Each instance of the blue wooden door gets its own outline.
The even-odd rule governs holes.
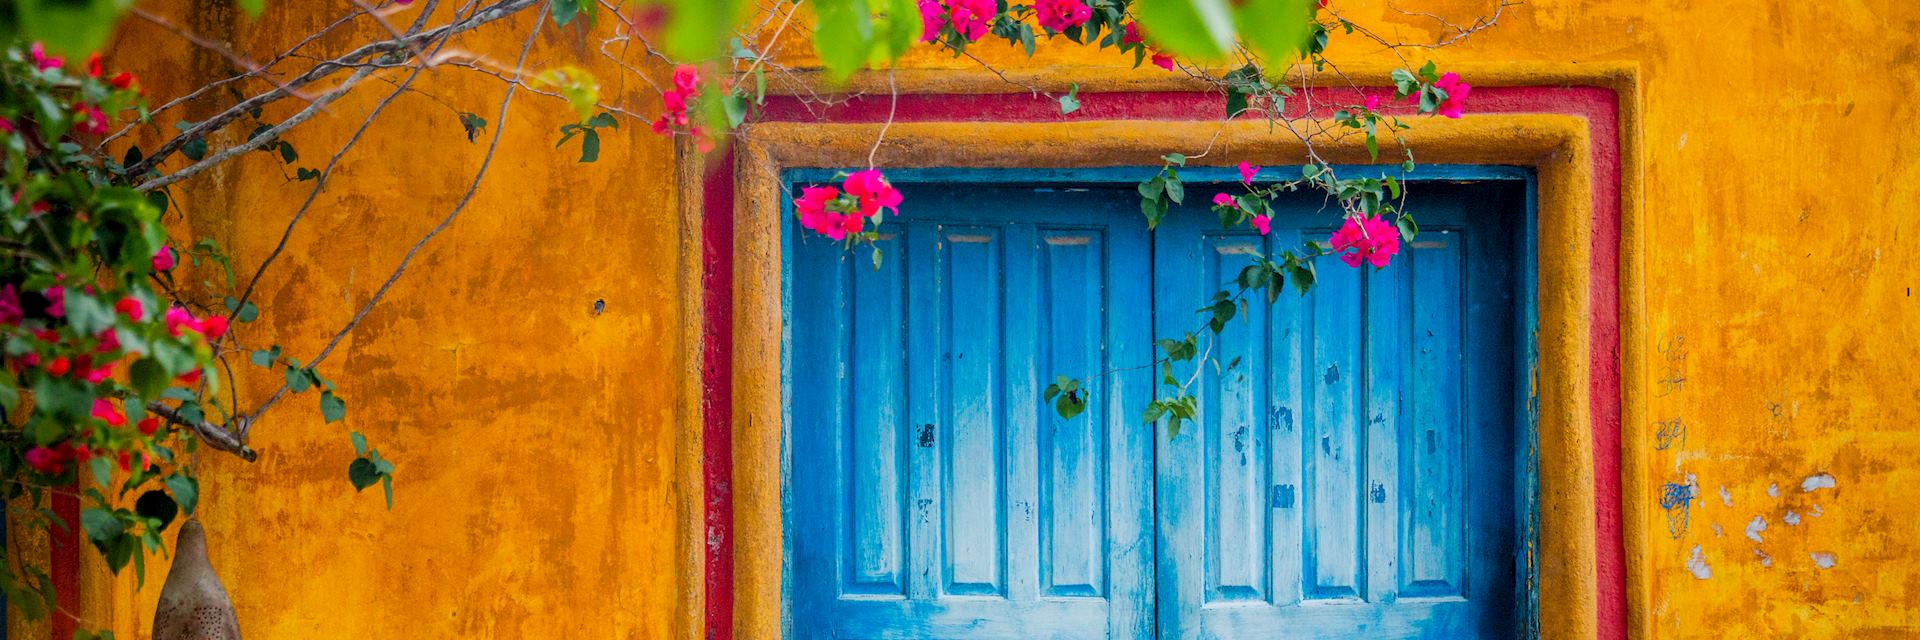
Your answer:
[[[1230,324],[1212,347],[1215,360],[1239,367],[1205,367],[1196,381],[1200,418],[1172,439],[1158,439],[1158,626],[1161,638],[1512,638],[1520,615],[1516,597],[1515,375],[1512,249],[1519,218],[1486,192],[1432,184],[1417,191],[1422,233],[1384,270],[1350,268],[1329,258],[1320,260],[1316,285],[1308,295],[1282,294],[1274,305],[1250,304],[1245,317]],[[1155,233],[1158,334],[1171,334],[1197,323],[1196,312],[1258,252],[1269,255],[1329,236],[1335,221],[1316,196],[1282,202],[1266,237],[1244,230],[1222,230],[1212,214],[1189,210],[1172,217]],[[1182,380],[1194,370],[1190,364],[1175,371]]]
[[[791,247],[790,523],[792,636],[803,638],[1146,638],[1152,631],[1152,434],[1137,420],[1150,382],[1143,370],[1097,378],[1089,384],[1093,405],[1073,420],[1061,420],[1041,397],[1056,372],[1088,375],[1150,360],[1150,246],[1131,190],[906,187],[909,214],[880,227],[884,259],[876,270],[864,249],[847,255],[838,244],[814,234],[796,234]]]
[[[1331,219],[1316,199],[1285,202],[1269,236],[1219,228],[1214,216],[1196,205],[1174,212],[1156,233],[1145,230],[1131,186],[1076,188],[907,186],[908,212],[881,227],[882,264],[813,233],[796,233],[790,246],[789,453],[790,632],[796,638],[1497,638],[1517,635],[1515,411],[1514,204],[1469,186],[1422,186],[1418,200],[1425,232],[1384,271],[1358,270],[1323,259],[1315,291],[1252,306],[1224,332],[1197,384],[1201,417],[1175,437],[1138,419],[1151,394],[1152,338],[1195,330],[1200,309],[1255,252],[1271,253],[1329,235]],[[1092,376],[1088,412],[1062,421],[1040,394],[1055,375]],[[1188,201],[1203,204],[1212,194],[1195,185]]]

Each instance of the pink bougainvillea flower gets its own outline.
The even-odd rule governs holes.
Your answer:
[[[833,187],[805,187],[800,198],[794,200],[795,209],[804,228],[838,240],[844,239],[845,232],[840,220],[845,214],[827,210],[829,204],[840,197],[840,191]]]
[[[83,104],[76,106],[76,113],[83,115],[85,120],[77,129],[83,133],[98,135],[103,135],[109,132],[108,120],[103,111],[95,105]]]
[[[685,93],[691,93],[695,91],[699,80],[699,74],[697,66],[686,64],[676,65],[673,75],[673,82],[676,90]]]
[[[112,402],[104,398],[94,400],[92,412],[92,417],[102,420],[111,426],[117,427],[125,424],[126,418]]]
[[[950,0],[951,9],[949,19],[953,27],[969,42],[976,41],[986,36],[992,23],[999,13],[996,0]]]
[[[130,319],[137,322],[141,320],[143,316],[143,308],[139,300],[131,297],[121,299],[115,306],[116,311],[126,316]]]
[[[185,385],[194,385],[199,383],[203,376],[202,370],[198,369],[193,369],[186,373],[176,376],[176,381]]]
[[[1085,24],[1091,17],[1091,9],[1080,0],[1038,0],[1034,6],[1040,26],[1052,32],[1063,32],[1070,28]]]
[[[112,362],[97,368],[92,368],[85,370],[83,377],[91,384],[100,384],[112,376]]]
[[[1382,102],[1382,96],[1376,93],[1367,95],[1365,99],[1365,108],[1369,111],[1374,111],[1378,110]]]
[[[53,287],[42,291],[48,302],[47,312],[49,316],[57,318],[65,317],[65,305],[66,289],[62,287]]]
[[[130,72],[123,72],[117,74],[110,79],[110,84],[113,88],[122,90],[134,88],[137,82],[136,76]]]
[[[1248,162],[1242,160],[1237,167],[1243,183],[1250,185],[1254,177],[1261,171],[1262,167],[1256,165],[1252,165]]]
[[[1125,24],[1122,45],[1143,44],[1144,39],[1141,33],[1137,22],[1130,21]]]
[[[1155,52],[1152,56],[1151,63],[1167,71],[1174,71],[1174,58],[1167,54]]]
[[[1456,119],[1463,115],[1464,103],[1471,90],[1471,85],[1461,81],[1457,73],[1449,72],[1433,83],[1434,87],[1446,92],[1447,96],[1446,100],[1441,103],[1435,111],[1441,115]]]
[[[1385,267],[1400,248],[1399,234],[1396,226],[1377,215],[1362,221],[1354,217],[1347,218],[1345,224],[1330,237],[1330,243],[1343,262],[1357,268],[1363,261],[1377,268]]]
[[[1329,0],[1317,0],[1317,4],[1318,8],[1324,9],[1329,6]]]
[[[946,10],[938,0],[919,0],[918,7],[923,27],[921,41],[929,43],[934,42],[938,39],[945,24],[945,16]]]
[[[24,456],[27,465],[40,473],[47,475],[58,475],[66,469],[66,462],[60,454],[51,448],[40,446],[28,450]]]
[[[60,377],[65,375],[71,371],[72,367],[71,360],[64,356],[53,358],[46,367],[48,373],[55,377]]]
[[[169,247],[163,247],[152,256],[151,265],[154,271],[168,271],[174,268],[176,264],[176,258],[174,250]]]
[[[1212,201],[1215,206],[1234,207],[1238,208],[1235,200],[1230,194],[1223,192],[1215,194]]]
[[[9,326],[17,326],[24,317],[23,310],[20,303],[18,292],[12,282],[0,287],[0,323]]]
[[[187,330],[198,332],[201,325],[192,313],[184,308],[175,306],[169,308],[163,316],[163,321],[171,336],[178,338]]]
[[[857,198],[860,216],[872,216],[882,208],[890,209],[896,215],[903,198],[899,191],[892,187],[879,170],[870,169],[851,173],[844,182],[843,187],[846,193]]]
[[[108,329],[101,331],[98,335],[98,339],[99,343],[95,350],[98,353],[110,353],[121,349],[122,345],[118,337],[117,332],[112,329]]]
[[[699,92],[699,70],[695,65],[682,64],[675,67],[672,78],[674,87],[662,92],[663,111],[661,117],[652,123],[652,130],[663,135],[669,135],[675,131],[689,127],[691,123],[689,109]]]
[[[215,315],[202,321],[200,327],[200,331],[210,339],[220,339],[226,332],[229,326],[227,317]]]
[[[136,426],[139,432],[144,436],[152,436],[159,430],[159,423],[157,419],[152,417],[148,417],[139,421]]]
[[[103,73],[102,59],[98,51],[90,54],[85,66],[86,74],[92,78],[99,78]]]
[[[1264,215],[1254,215],[1251,220],[1251,226],[1255,229],[1262,235],[1267,235],[1270,231],[1270,216]]]
[[[46,54],[42,42],[33,42],[29,50],[29,58],[34,67],[39,70],[44,71],[61,68],[64,64],[64,60],[56,56],[50,56]]]
[[[16,131],[15,126],[11,120],[4,117],[0,117],[0,134],[12,134]]]

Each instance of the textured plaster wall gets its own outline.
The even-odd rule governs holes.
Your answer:
[[[1920,416],[1920,260],[1910,246],[1918,229],[1913,88],[1920,85],[1920,8],[1905,0],[1802,2],[1531,0],[1502,12],[1498,26],[1432,55],[1460,69],[1627,61],[1639,65],[1642,189],[1646,316],[1623,319],[1644,328],[1649,349],[1622,384],[1645,390],[1647,419],[1621,425],[1633,478],[1623,499],[1650,515],[1629,529],[1647,543],[1625,560],[1646,589],[1634,591],[1635,629],[1662,638],[1779,637],[1892,639],[1920,632]],[[565,112],[556,101],[523,93],[509,119],[504,153],[469,211],[421,257],[328,365],[352,408],[347,426],[323,425],[310,397],[277,409],[255,437],[264,458],[254,465],[208,454],[205,510],[215,555],[251,637],[681,637],[692,592],[678,520],[692,488],[677,485],[677,458],[697,443],[674,440],[683,394],[695,391],[683,358],[682,246],[697,236],[676,226],[671,147],[638,127],[608,139],[599,164],[580,166],[550,148]],[[449,209],[479,160],[448,107],[492,116],[502,84],[464,71],[441,71],[419,85],[437,98],[404,96],[346,164],[262,286],[264,319],[244,334],[308,358],[372,291],[414,238]],[[258,264],[302,194],[263,154],[197,181],[180,230],[216,236],[236,250],[241,268]],[[124,34],[118,57],[143,67],[156,96],[177,95],[186,82],[167,73],[214,73],[214,60],[148,25]],[[321,25],[323,13],[284,3],[258,23],[233,24],[202,11],[197,30],[232,29],[245,49],[262,57]],[[364,431],[399,465],[394,512],[346,485],[347,427]],[[376,81],[291,138],[312,163],[330,153],[383,91]],[[1347,17],[1413,43],[1439,37],[1435,21],[1367,0],[1333,0]],[[1011,70],[1114,65],[1114,54],[1047,49],[1037,62],[987,49],[982,57]],[[535,45],[534,66],[585,63],[612,77],[589,45],[547,34]],[[1492,2],[1396,0],[1397,6],[1466,23],[1492,9]],[[461,45],[509,63],[525,23],[464,38]],[[150,615],[157,577],[141,593],[104,604],[128,631]],[[1392,55],[1357,39],[1335,38],[1346,62],[1378,65]],[[977,69],[974,60],[925,53],[911,62],[920,68]],[[789,63],[806,64],[803,41],[791,38],[776,48]],[[243,397],[259,398],[275,381],[255,375]],[[1428,51],[1400,50],[1417,63]]]
[[[489,175],[465,213],[418,255],[409,270],[322,367],[350,406],[345,424],[324,425],[312,392],[281,402],[255,430],[256,464],[205,452],[202,509],[212,552],[249,638],[660,638],[686,635],[688,541],[679,534],[682,501],[696,495],[676,480],[681,449],[698,443],[674,441],[687,381],[681,331],[690,302],[679,294],[684,231],[674,212],[671,145],[639,125],[609,132],[598,164],[576,164],[578,142],[555,151],[556,129],[573,117],[561,100],[520,91]],[[284,344],[289,355],[308,361],[385,279],[411,244],[451,210],[478,168],[507,83],[472,71],[451,69],[424,75],[416,93],[399,97],[348,156],[259,288],[262,321],[239,329],[249,345]],[[233,251],[243,279],[273,246],[311,184],[286,179],[268,154],[249,158],[191,182],[178,233],[214,236]],[[152,7],[206,34],[231,33],[243,52],[265,60],[349,7],[277,1],[259,22],[234,17],[220,0],[208,0],[190,12],[180,2]],[[114,59],[140,68],[154,96],[181,95],[189,77],[212,78],[220,63],[165,32],[134,20],[122,35]],[[290,137],[305,165],[319,168],[393,85],[374,79]],[[350,429],[361,431],[396,464],[395,507],[388,512],[377,488],[356,496],[346,478]],[[576,63],[612,79],[596,50],[548,25],[527,61],[535,70]],[[510,70],[536,12],[513,24],[484,28],[455,43]],[[125,637],[143,637],[164,572],[151,571],[144,590],[108,603]],[[254,367],[240,396],[251,407],[280,383]],[[481,114],[490,124],[478,143],[468,143],[457,120],[460,110]],[[609,103],[637,88],[631,80],[603,87]],[[381,27],[362,19],[354,39],[375,38]],[[342,52],[346,38],[314,44],[316,52]],[[300,103],[269,110],[266,120],[285,118]],[[212,113],[212,103],[188,111],[196,120]],[[441,2],[443,14],[465,3]]]

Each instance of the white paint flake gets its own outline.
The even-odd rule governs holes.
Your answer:
[[[1791,510],[1788,510],[1783,518],[1783,521],[1790,526],[1798,526],[1801,521],[1801,516],[1797,513]]]
[[[1764,516],[1756,515],[1753,519],[1747,526],[1745,530],[1746,537],[1754,542],[1759,543],[1763,541],[1761,534],[1768,526]]]
[[[1779,489],[1777,483],[1769,485],[1767,492],[1769,497],[1773,497],[1777,498],[1779,494]]]
[[[1830,474],[1822,472],[1808,477],[1801,484],[1802,491],[1810,493],[1820,489],[1831,489],[1837,487],[1835,477]]]
[[[1758,559],[1761,566],[1769,568],[1773,565],[1772,556],[1757,548],[1753,550],[1755,555]]]
[[[1723,506],[1731,507],[1733,505],[1731,492],[1723,485],[1719,489],[1719,493]]]
[[[1816,566],[1821,569],[1830,569],[1837,564],[1837,556],[1829,552],[1812,552],[1810,556]]]
[[[1697,545],[1692,548],[1691,556],[1687,563],[1687,568],[1692,575],[1698,579],[1705,580],[1712,578],[1712,572],[1705,560],[1702,547]]]

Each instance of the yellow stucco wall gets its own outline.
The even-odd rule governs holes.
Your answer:
[[[676,435],[688,419],[685,315],[695,308],[680,293],[688,235],[674,209],[671,144],[637,126],[609,133],[598,164],[576,165],[577,147],[555,152],[556,129],[573,118],[562,100],[519,92],[498,155],[471,207],[416,258],[407,273],[323,367],[350,406],[345,424],[324,425],[311,392],[276,407],[256,430],[257,464],[204,452],[202,516],[210,533],[210,549],[250,638],[679,637],[697,599],[680,518],[698,507],[699,491],[680,481],[696,445]],[[468,143],[457,120],[458,110],[483,114],[493,132],[504,81],[455,69],[425,76],[359,142],[260,286],[261,322],[239,329],[249,344],[283,343],[289,355],[308,361],[383,281],[411,244],[450,211],[470,181],[488,141]],[[215,237],[235,254],[243,279],[272,247],[311,183],[291,182],[265,153],[194,181],[178,233]],[[208,0],[190,22],[202,34],[231,28],[243,50],[263,60],[345,10],[278,1],[258,23],[207,8],[230,4]],[[138,20],[130,22],[114,59],[137,65],[155,97],[181,95],[183,66],[204,78],[219,70],[213,58]],[[307,166],[320,167],[392,85],[372,80],[291,137]],[[377,488],[356,496],[346,478],[350,429],[360,430],[397,465],[394,509],[388,512]],[[477,32],[457,45],[510,69],[536,12],[521,21]],[[577,63],[614,78],[586,44],[548,28],[528,59],[534,69]],[[113,604],[122,638],[144,637],[163,570],[139,594]],[[256,374],[242,390],[242,403],[252,407],[280,383]],[[354,39],[375,38],[381,28],[363,19]],[[296,100],[265,115],[275,121],[301,106]],[[176,3],[153,10],[175,18],[188,14]],[[617,101],[623,90],[609,81],[603,97]],[[321,51],[339,50],[345,37],[318,44]]]
[[[1646,391],[1645,418],[1623,424],[1630,502],[1648,517],[1628,523],[1647,543],[1629,547],[1639,631],[1661,638],[1778,637],[1839,638],[1908,637],[1920,632],[1920,512],[1920,370],[1920,260],[1913,251],[1920,172],[1909,91],[1920,83],[1920,8],[1905,0],[1838,2],[1533,0],[1504,10],[1497,26],[1434,54],[1445,66],[1474,69],[1626,63],[1638,67],[1638,185],[1645,278],[1645,316],[1623,319],[1648,339],[1645,361],[1628,363],[1626,385]],[[579,165],[550,148],[567,113],[557,101],[523,93],[508,123],[506,149],[470,210],[428,250],[327,366],[352,407],[347,427],[364,431],[399,466],[394,512],[345,484],[346,428],[323,425],[310,397],[277,409],[257,432],[258,464],[207,454],[206,511],[215,556],[251,637],[685,637],[698,592],[688,573],[696,539],[681,524],[700,494],[684,484],[698,443],[682,436],[693,416],[686,327],[697,299],[683,293],[692,231],[678,219],[671,145],[635,126],[608,140],[599,164]],[[446,106],[490,116],[503,87],[498,80],[450,69],[427,78],[369,133],[263,284],[263,322],[245,333],[307,359],[381,280],[413,240],[451,207],[479,159]],[[304,190],[262,154],[196,182],[181,231],[221,238],[247,268],[266,254]],[[212,60],[148,25],[124,33],[118,57],[143,66],[154,96],[176,96],[187,81],[165,77],[167,65],[211,74]],[[321,25],[327,14],[288,4],[233,27],[244,49],[263,57]],[[315,164],[341,142],[385,89],[375,82],[290,138]],[[1345,17],[1416,43],[1439,35],[1433,19],[1397,12],[1382,0],[1333,0]],[[1036,62],[998,50],[982,54],[1002,68],[1054,73],[1068,66],[1115,66],[1115,54],[1048,48]],[[533,65],[583,64],[613,78],[591,43],[549,33],[536,44]],[[528,21],[463,38],[461,45],[509,64]],[[1466,22],[1493,9],[1491,0],[1397,0],[1397,6]],[[1658,502],[1664,483],[1697,487],[1685,530],[1676,536]],[[148,618],[159,581],[109,607],[125,637]],[[1377,66],[1390,55],[1356,39],[1336,38],[1336,59]],[[974,61],[927,53],[912,60],[919,69],[977,69]],[[1686,438],[1656,450],[1658,420],[1685,423]],[[786,62],[805,65],[804,42],[789,38],[779,50]],[[1804,480],[1830,473],[1837,487],[1804,492]],[[275,381],[256,375],[243,398],[259,398]],[[203,12],[196,27],[216,33],[224,21]],[[1745,534],[1756,515],[1767,522],[1756,543]],[[1817,568],[1812,554],[1832,554],[1832,568]]]

